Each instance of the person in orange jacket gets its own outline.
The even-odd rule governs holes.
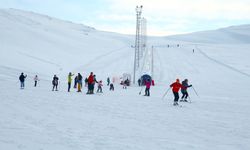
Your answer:
[[[172,91],[174,95],[174,105],[173,103],[174,106],[178,105],[179,95],[179,93],[178,93],[182,86],[182,84],[181,84],[179,79],[176,79],[176,82],[172,83],[170,86],[172,89]]]

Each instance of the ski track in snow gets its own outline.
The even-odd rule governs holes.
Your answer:
[[[207,55],[206,53],[196,46],[196,50],[197,48],[201,54],[205,56],[203,57],[205,57],[210,60],[214,62],[227,68],[231,70],[241,74],[245,76],[250,77],[250,74],[248,74],[244,72],[242,72],[242,71],[235,68],[222,62],[215,59]]]

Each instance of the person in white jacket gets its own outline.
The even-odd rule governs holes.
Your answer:
[[[37,81],[38,83],[39,79],[37,75],[35,75],[34,80],[35,84],[34,82],[34,87],[38,86],[37,85]]]

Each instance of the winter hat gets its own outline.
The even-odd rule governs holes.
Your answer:
[[[176,82],[180,82],[180,81],[177,77]]]

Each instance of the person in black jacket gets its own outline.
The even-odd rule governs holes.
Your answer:
[[[58,82],[59,79],[55,74],[52,81],[53,89],[52,90],[53,92],[55,88],[56,91],[58,91],[57,86],[58,88],[58,84],[59,80]]]
[[[20,76],[19,77],[19,78],[21,85],[21,89],[24,89],[25,83],[24,85],[25,79],[27,76],[28,75],[24,75],[22,72]]]
[[[180,101],[184,102],[188,102],[187,99],[188,95],[189,96],[187,91],[187,87],[188,88],[193,86],[188,84],[188,79],[184,79],[186,80],[182,81],[182,85],[181,90],[182,96]]]

